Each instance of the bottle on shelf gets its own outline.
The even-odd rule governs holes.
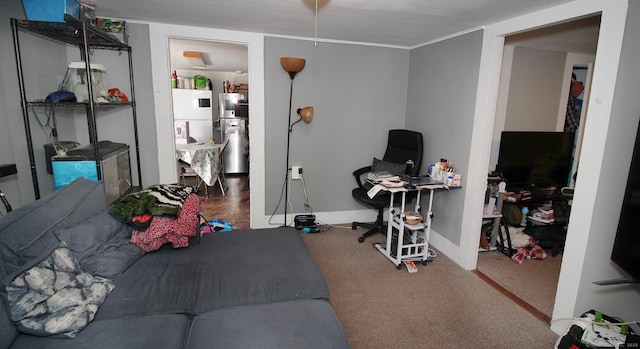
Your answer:
[[[529,211],[527,207],[523,207],[521,210],[522,215],[522,219],[520,225],[523,226],[527,226],[527,215]]]
[[[177,89],[177,74],[175,70],[172,72],[171,79],[171,87],[175,89],[176,87]]]

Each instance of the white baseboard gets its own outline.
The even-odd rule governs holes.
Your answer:
[[[316,220],[319,224],[328,224],[332,225],[337,224],[350,224],[354,221],[363,222],[374,222],[378,213],[374,210],[355,210],[353,211],[319,212],[314,212]],[[284,221],[284,217],[283,213],[278,215],[270,216],[263,216],[260,222],[250,222],[253,229],[263,228],[271,228],[275,226],[280,226]],[[295,215],[300,214],[306,214],[301,212],[297,213],[288,214],[287,222],[292,226]],[[271,223],[268,222],[271,217]],[[385,213],[385,219],[386,217],[386,211]]]

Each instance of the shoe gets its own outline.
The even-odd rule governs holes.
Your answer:
[[[569,198],[572,198],[574,194],[574,188],[570,187],[563,187],[561,190],[562,195]]]
[[[541,207],[536,209],[531,212],[528,218],[533,221],[547,224],[555,222],[554,211],[552,207]]]

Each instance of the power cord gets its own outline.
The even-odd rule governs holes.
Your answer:
[[[40,127],[43,131],[45,135],[53,145],[54,148],[57,154],[59,149],[56,147],[57,137],[57,129],[55,119],[55,115],[53,111],[53,106],[45,106],[46,122],[43,122],[37,112],[34,105],[31,106],[33,115]]]
[[[273,225],[279,225],[276,223],[272,223],[272,219],[273,219],[277,210],[282,202],[282,199],[284,195],[285,187],[289,171],[289,169],[288,168],[285,174],[285,179],[283,182],[281,190],[281,194],[277,204],[270,216],[268,222],[268,224]],[[286,221],[286,216],[285,219]]]
[[[277,204],[270,216],[268,222],[271,225],[278,225],[277,223],[273,223],[272,220],[274,217],[277,210],[282,202],[284,195],[284,191],[286,183],[289,179],[289,173],[290,167],[286,172],[285,179],[283,182],[281,190],[281,194]],[[313,214],[313,210],[309,203],[309,199],[306,186],[306,182],[304,181],[304,177],[301,173],[300,178],[302,182],[303,191],[305,199],[304,207],[306,212]],[[291,213],[293,213],[293,207],[289,198],[285,198],[286,202],[285,203],[289,208]],[[327,230],[322,229],[326,232]]]

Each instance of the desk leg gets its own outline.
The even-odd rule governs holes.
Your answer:
[[[376,244],[373,246],[395,265],[397,269],[400,269],[401,261],[401,256],[396,252],[395,258],[392,254],[392,246],[393,224],[394,214],[396,209],[393,205],[394,201],[394,194],[396,193],[391,192],[390,198],[387,227],[386,244],[387,245],[383,248],[380,244]],[[399,237],[398,242],[400,244],[396,245],[399,247],[401,242]]]
[[[424,259],[425,263],[427,261],[429,253],[430,239],[430,234],[433,214],[432,210],[433,200],[435,189],[430,189],[429,195],[429,199],[428,210],[426,216],[426,228],[424,232],[425,236]]]

